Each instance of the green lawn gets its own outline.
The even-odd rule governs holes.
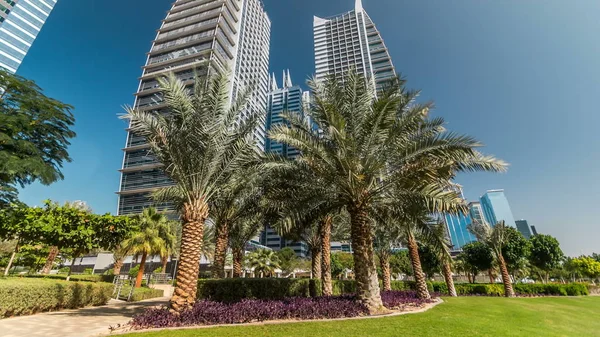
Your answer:
[[[445,303],[441,304],[425,313],[375,319],[266,325],[157,332],[126,335],[132,337],[214,337],[218,336],[237,337],[259,337],[271,336],[275,337],[326,336],[336,337],[367,336],[433,336],[437,337],[448,336],[475,337],[473,336],[600,336],[600,297],[526,298],[513,299],[482,297],[462,297],[460,298],[445,298]]]

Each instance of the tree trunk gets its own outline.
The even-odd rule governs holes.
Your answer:
[[[167,273],[167,270],[166,270],[168,262],[169,256],[165,256],[161,257],[161,259],[162,264],[161,266],[162,270],[162,273]]]
[[[218,279],[225,277],[225,265],[229,235],[229,226],[226,222],[222,222],[218,224],[216,230],[215,249],[214,258],[214,262],[212,268],[212,277]]]
[[[323,296],[333,296],[333,290],[331,268],[331,243],[332,217],[327,216],[321,228],[321,252],[322,256],[321,265],[322,292]]]
[[[370,227],[370,221],[366,210],[361,208],[352,208],[349,210],[351,221],[351,230],[355,277],[356,281],[358,299],[368,310],[370,314],[377,314],[385,311],[381,297],[380,290],[374,256],[371,228]]]
[[[442,267],[443,274],[445,281],[447,285],[448,291],[449,296],[454,297],[458,296],[457,295],[456,290],[454,285],[454,281],[452,275],[452,270],[451,266],[450,261],[449,261],[445,259],[443,262]]]
[[[502,255],[500,253],[499,258],[499,265],[501,273],[503,284],[504,282],[505,296],[508,297],[514,297],[515,295],[512,285],[511,281],[506,264],[506,263]]]
[[[18,240],[17,243],[9,261],[4,272],[4,276],[6,276],[8,275],[17,252],[18,252],[19,244]]]
[[[52,269],[55,260],[59,252],[59,250],[57,246],[51,246],[50,249],[46,262],[42,270],[42,274],[46,275],[49,274]]]
[[[318,244],[317,246],[311,246],[311,278],[314,279],[321,279],[321,263],[322,259],[321,252],[321,248]]]
[[[493,272],[492,269],[488,269],[488,276],[491,284],[494,284],[495,282],[492,272]]]
[[[145,265],[147,257],[147,253],[145,251],[142,255],[141,260],[139,267],[138,273],[136,277],[135,288],[140,288],[142,284],[143,277],[145,269]]]
[[[380,265],[381,263],[383,290],[386,291],[391,291],[391,279],[390,260],[390,256],[388,252],[381,252],[379,255]]]
[[[192,203],[187,202],[183,205],[182,214],[182,219],[183,223],[179,264],[176,276],[176,287],[170,302],[171,308],[176,312],[181,312],[195,303],[197,292],[197,285],[202,248],[204,224],[209,212],[208,205],[203,198],[195,199]]]
[[[242,249],[236,248],[237,249],[233,249],[233,276],[234,278],[238,278],[242,277],[242,267],[244,255],[244,253]]]
[[[66,281],[69,281],[71,276],[73,267],[75,263],[75,261],[79,255],[80,254],[76,254],[72,257],[72,261],[70,265],[68,273],[66,279]]]
[[[124,264],[124,260],[122,256],[121,258],[117,258],[114,262],[113,269],[113,275],[117,276],[120,275],[121,270]]]
[[[409,254],[411,261],[413,269],[413,273],[415,278],[417,294],[419,298],[424,299],[430,299],[431,297],[429,293],[425,276],[422,270],[420,259],[418,251],[418,245],[414,236],[413,233],[409,233],[408,238],[408,246]]]

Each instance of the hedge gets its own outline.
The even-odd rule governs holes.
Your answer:
[[[114,279],[114,275],[71,275],[70,279],[71,281],[86,282],[110,282],[112,283]],[[50,275],[24,275],[25,278],[38,278],[58,280],[66,280],[67,275],[61,274],[54,274]]]
[[[104,305],[110,300],[113,290],[113,284],[98,282],[99,283],[88,282],[68,282],[59,280],[2,278],[0,281],[0,318],[32,314],[40,312],[78,308],[93,305],[93,306]]]
[[[587,286],[579,283],[563,284],[528,284],[518,283],[513,285],[514,292],[520,295],[539,295],[562,296],[580,296],[589,295],[589,291]],[[456,283],[455,288],[458,295],[473,295],[496,296],[504,296],[504,288],[503,284],[487,284],[483,283],[479,284],[463,283]],[[432,282],[433,292],[438,292],[444,294],[448,294],[447,285],[443,282]]]
[[[131,298],[128,300],[131,302],[135,302],[155,298],[164,297],[164,290],[145,287],[141,287],[139,288],[135,288]],[[131,286],[123,286],[120,293],[119,299],[126,300],[131,290]]]

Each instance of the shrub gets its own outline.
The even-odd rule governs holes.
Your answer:
[[[68,282],[59,280],[45,279],[8,278],[4,279],[0,279],[0,317],[9,317],[63,309],[79,308],[92,305],[96,306],[106,304],[112,295],[113,285],[106,283],[78,282]]]
[[[130,269],[128,273],[128,275],[132,278],[133,278],[137,277],[138,271],[139,273],[140,265],[136,265],[136,266]]]
[[[59,269],[58,272],[64,274],[68,273],[70,269],[69,267],[63,267]]]
[[[111,275],[71,275],[70,280],[78,282],[108,282],[112,283],[115,276]],[[25,275],[26,278],[39,278],[57,280],[66,280],[67,275],[54,274],[55,275]]]
[[[517,284],[513,285],[514,289],[517,294],[524,295],[540,295],[563,296],[582,296],[589,295],[588,287],[584,284],[578,283],[572,283],[570,284]]]
[[[162,266],[161,266],[157,268],[152,271],[152,273],[153,273],[157,274],[162,273]]]
[[[85,268],[82,274],[87,275],[92,275],[93,273],[93,269],[91,268]]]
[[[145,287],[141,287],[139,288],[134,288],[134,292],[129,300],[131,302],[135,302],[155,298],[164,297],[164,290]],[[122,286],[120,294],[118,299],[127,300],[131,290],[131,286]]]
[[[239,301],[245,299],[262,299],[277,300],[290,297],[310,297],[310,286],[311,280],[307,279],[288,279],[266,278],[262,279],[240,278],[235,279],[210,279],[206,280],[202,279],[198,281],[198,288],[197,295],[198,299],[206,299],[214,301],[230,303]]]

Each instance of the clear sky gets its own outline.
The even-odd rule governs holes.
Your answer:
[[[475,136],[487,145],[485,151],[509,162],[512,166],[507,174],[471,174],[458,177],[468,199],[475,200],[488,189],[504,188],[516,219],[526,219],[542,233],[556,235],[567,255],[600,252],[600,230],[597,212],[600,202],[599,147],[600,51],[598,36],[600,29],[600,2],[593,0],[563,1],[481,0],[363,0],[364,6],[382,34],[398,71],[408,79],[410,87],[423,89],[422,98],[436,101],[435,114],[446,118],[449,129]],[[123,0],[109,4],[102,0],[60,0],[19,70],[19,74],[35,80],[50,96],[75,106],[77,136],[70,149],[74,161],[64,167],[65,180],[47,187],[33,184],[22,191],[20,196],[27,204],[38,205],[47,198],[59,201],[84,200],[97,212],[115,212],[122,152],[126,136],[125,123],[117,118],[123,105],[132,104],[145,56],[172,0]],[[355,0],[263,0],[272,20],[271,69],[279,75],[284,68],[290,68],[293,80],[303,83],[314,70],[312,35],[312,15],[330,16],[352,9]]]

